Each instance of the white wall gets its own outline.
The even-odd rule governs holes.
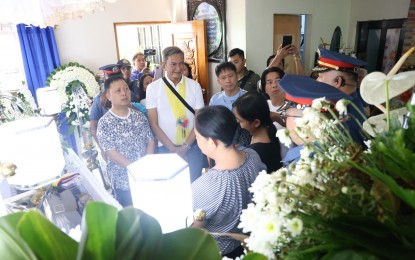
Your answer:
[[[65,64],[71,61],[80,63],[95,72],[98,72],[98,68],[107,64],[115,63],[117,58],[114,29],[113,22],[134,22],[171,21],[173,13],[172,10],[172,0],[143,1],[141,0],[118,0],[115,4],[105,3],[106,8],[105,11],[98,11],[93,14],[86,15],[80,19],[66,22],[60,25],[55,29],[55,33],[61,62],[61,64]]]
[[[320,42],[320,36],[326,42],[330,42],[335,27],[340,25],[343,35],[343,42],[348,43],[348,46],[354,47],[356,21],[399,18],[407,17],[408,9],[410,0],[226,0],[226,8],[227,50],[238,47],[246,51],[247,67],[261,74],[268,56],[272,54],[273,28],[273,14],[309,14],[309,39],[305,68],[307,73],[311,69],[314,58],[314,52]],[[117,58],[113,22],[120,22],[183,21],[187,16],[185,6],[185,0],[158,0],[154,1],[136,0],[119,0],[113,4],[106,3],[106,10],[85,16],[80,19],[64,23],[58,26],[55,31],[59,52],[62,64],[72,61],[78,62],[97,73],[100,66],[115,62]],[[209,82],[212,94],[220,90],[214,71],[218,63],[209,63]]]
[[[373,20],[394,19],[407,18],[410,2],[410,0],[364,0],[366,1],[358,0],[351,0],[351,5],[349,38],[348,45],[353,48],[355,47],[356,27],[358,21],[369,21]]]
[[[274,14],[308,14],[311,19],[309,31],[310,33],[310,39],[308,39],[309,49],[305,62],[305,66],[306,74],[311,69],[314,58],[314,53],[320,41],[320,36],[326,42],[330,42],[334,29],[339,25],[343,33],[343,41],[347,41],[349,27],[350,5],[350,0],[289,0],[262,0],[260,1],[246,0],[246,46],[247,58],[249,61],[249,68],[260,74],[264,68],[266,59],[272,54],[273,48],[273,19]]]
[[[245,2],[248,0],[226,0],[226,37],[227,51],[237,47],[246,50],[246,29]],[[211,87],[211,95],[220,91],[220,87],[217,81],[217,78],[215,74],[215,68],[219,63],[209,62],[209,72],[210,78],[209,83]],[[249,64],[249,61],[246,63]]]

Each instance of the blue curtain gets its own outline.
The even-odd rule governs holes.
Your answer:
[[[17,28],[21,50],[28,87],[37,104],[36,90],[39,88],[45,87],[47,78],[53,70],[60,66],[60,61],[53,28],[51,27],[42,28],[35,26],[30,26],[23,24],[18,24]],[[67,135],[67,123],[62,120],[66,117],[60,113],[59,120],[61,122],[60,129],[65,141],[77,152],[75,137],[74,134]]]
[[[51,72],[56,68],[60,66],[60,61],[53,28],[51,27],[42,28],[34,26],[28,26],[24,24],[18,24],[17,28],[24,66],[26,77],[28,87],[37,103],[36,90],[46,85],[46,79]]]

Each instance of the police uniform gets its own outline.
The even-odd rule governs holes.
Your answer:
[[[352,101],[353,100],[351,96],[344,93],[338,89],[331,86],[325,83],[317,81],[307,76],[289,75],[285,75],[278,84],[285,93],[286,104],[279,110],[281,111],[293,106],[299,109],[303,109],[306,107],[311,106],[314,99],[325,97],[327,101],[335,102],[339,100],[344,99]],[[359,138],[361,131],[360,127],[353,118],[349,118],[345,123],[345,125],[348,129],[354,141],[360,144],[361,137]],[[301,145],[292,148],[288,151],[286,156],[282,161],[284,165],[288,165],[289,163],[297,161],[300,157]],[[352,108],[350,104],[347,108],[349,112]]]
[[[117,64],[110,64],[103,66],[98,69],[102,71],[107,77],[112,76],[122,76],[121,69],[120,71],[120,66]]]
[[[366,66],[367,62],[336,52],[331,51],[324,48],[319,47],[319,52],[320,56],[318,61],[318,65],[314,68],[312,70],[316,72],[323,73],[331,70],[335,70],[340,71],[345,73],[356,74],[358,73],[360,68]],[[351,128],[360,128],[360,127],[356,120],[362,124],[366,120],[364,108],[361,97],[357,90],[350,94],[349,95],[351,100],[356,107],[350,106],[348,108],[348,112],[349,116],[354,117],[347,122]],[[362,134],[356,131],[352,131],[351,133],[354,140],[358,143],[364,146]]]
[[[121,68],[126,65],[123,65],[125,61],[129,63],[129,61],[125,59],[122,60],[121,60],[116,64],[111,64],[100,67],[99,69],[103,71],[103,72],[106,76],[106,78],[114,76],[119,76],[123,77],[123,75],[121,71]],[[139,101],[131,88],[132,88],[133,84],[133,82],[129,83],[131,82],[126,81],[127,84],[131,92],[131,102],[139,102]]]
[[[139,99],[137,97],[138,91],[139,93],[138,84],[138,80],[132,80],[129,78],[126,79],[124,78],[128,86],[131,91],[131,102],[135,103],[139,103]],[[132,67],[130,62],[126,59],[122,59],[117,62],[117,66],[121,69],[120,70],[124,67],[132,68],[130,67]]]

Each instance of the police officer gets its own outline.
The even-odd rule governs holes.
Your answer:
[[[324,48],[319,47],[319,52],[320,56],[318,62],[317,60],[318,65],[312,69],[314,72],[318,72],[318,76],[317,81],[328,84],[337,89],[350,96],[351,100],[357,108],[351,106],[348,110],[349,115],[362,123],[366,120],[365,115],[364,103],[357,90],[358,84],[358,74],[361,67],[362,67],[368,64],[366,62],[337,52],[330,51]],[[363,145],[363,139],[362,135],[356,132],[354,136],[352,136],[355,141]],[[352,128],[359,128],[358,123],[354,120],[350,120],[349,124],[355,124]]]
[[[315,80],[307,76],[289,75],[285,75],[279,83],[280,86],[286,95],[286,101],[283,107],[280,108],[279,112],[285,111],[286,123],[286,127],[289,131],[296,129],[296,121],[295,119],[303,116],[303,111],[306,107],[311,106],[314,99],[320,98],[324,97],[327,101],[334,103],[341,99],[352,100],[351,96],[344,93],[338,89],[324,83]],[[288,165],[289,163],[297,161],[300,157],[300,153],[303,144],[303,140],[299,139],[295,135],[291,135],[291,139],[297,146],[289,150],[286,156],[282,161],[284,165]],[[348,129],[354,141],[359,142],[361,138],[355,139],[355,136],[359,136],[361,129],[357,124],[348,123],[355,120],[350,117],[345,123],[345,125]],[[350,110],[350,104],[347,109]]]

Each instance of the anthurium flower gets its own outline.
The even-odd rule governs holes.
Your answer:
[[[375,136],[379,133],[380,133],[386,130],[387,128],[386,114],[381,114],[379,115],[373,116],[371,117],[363,123],[363,129],[369,134],[374,137]],[[404,107],[391,111],[390,112],[390,116],[393,117],[398,117],[398,120],[399,118],[401,125],[403,122],[403,116],[407,114],[408,111],[406,107]]]
[[[362,97],[366,103],[375,105],[380,104],[386,102],[387,97],[388,94],[388,99],[390,99],[403,93],[415,85],[415,71],[407,71],[392,76],[388,76],[383,73],[379,72],[374,72],[367,75],[363,80],[360,87],[360,92]],[[386,91],[386,86],[388,86],[389,95]]]

